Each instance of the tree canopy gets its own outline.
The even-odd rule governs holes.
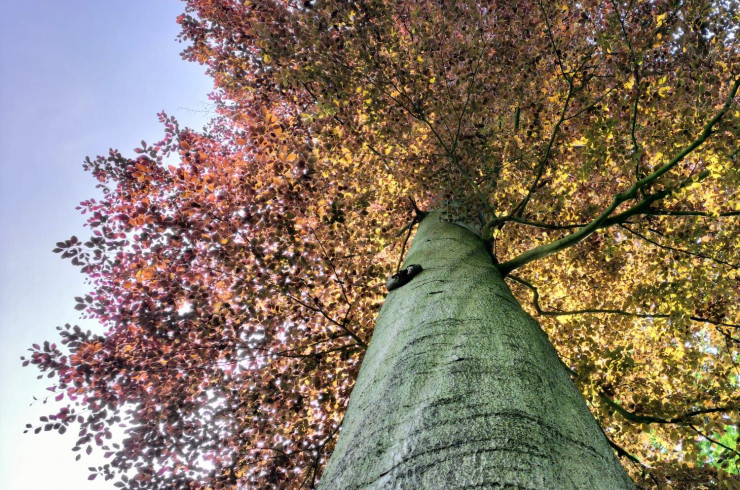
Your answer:
[[[62,430],[79,427],[78,451],[101,446],[111,464],[93,470],[127,488],[200,487],[301,488],[315,484],[331,450],[385,290],[385,281],[397,268],[419,209],[441,209],[447,219],[468,224],[487,238],[513,293],[542,325],[632,477],[644,486],[722,485],[737,468],[737,429],[740,337],[738,217],[740,213],[740,75],[739,4],[736,0],[484,1],[188,0],[180,18],[186,58],[206,65],[216,84],[217,117],[202,131],[186,129],[163,113],[164,138],[127,156],[115,151],[85,162],[104,195],[81,203],[92,237],[59,242],[56,250],[87,274],[92,292],[77,299],[79,311],[106,327],[104,336],[61,326],[61,344],[35,345],[27,361],[56,378],[52,390],[63,406],[36,429]],[[112,428],[122,423],[126,432],[121,444],[110,442]]]

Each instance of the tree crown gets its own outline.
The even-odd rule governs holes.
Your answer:
[[[541,323],[615,447],[645,484],[717,482],[737,466],[695,467],[709,440],[719,459],[736,465],[736,443],[728,443],[738,409],[738,219],[740,208],[738,160],[740,60],[736,1],[427,1],[265,1],[189,0],[181,18],[186,58],[206,64],[217,85],[218,117],[202,132],[185,129],[162,113],[165,137],[152,146],[143,142],[132,158],[115,152],[84,163],[104,191],[103,199],[82,202],[92,233],[90,240],[67,239],[55,249],[88,274],[93,292],[78,300],[78,308],[107,327],[102,337],[68,326],[60,329],[65,350],[48,343],[33,348],[29,361],[57,376],[58,399],[70,400],[46,427],[63,430],[75,421],[80,427],[79,447],[103,446],[111,458],[110,466],[98,469],[110,478],[118,471],[129,489],[183,484],[297,488],[315,483],[330,452],[389,277],[397,269],[419,209],[440,209],[447,218],[474,228],[488,241],[515,294]],[[112,424],[128,427],[123,444],[107,446]]]

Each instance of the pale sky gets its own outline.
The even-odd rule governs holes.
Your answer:
[[[79,202],[95,195],[95,180],[80,167],[85,155],[106,154],[110,146],[130,155],[141,139],[156,141],[164,134],[155,114],[162,110],[177,117],[183,125],[199,128],[207,121],[209,108],[207,95],[212,85],[202,67],[180,60],[179,53],[185,46],[174,41],[179,29],[175,21],[184,4],[177,0],[52,0],[18,1],[0,1],[0,350],[0,490],[74,489],[87,490],[114,488],[111,482],[87,481],[87,467],[100,464],[100,459],[75,462],[72,448],[77,433],[71,430],[63,437],[55,433],[23,434],[24,425],[51,411],[39,402],[31,405],[33,395],[44,398],[50,379],[37,380],[35,367],[20,367],[20,357],[32,343],[58,340],[55,326],[67,323],[96,328],[89,323],[80,322],[73,298],[89,291],[77,269],[51,252],[55,243],[73,236],[87,237],[82,218],[74,208]]]

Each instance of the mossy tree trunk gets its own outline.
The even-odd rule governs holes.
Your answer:
[[[514,299],[480,237],[465,228],[441,221],[435,212],[422,221],[406,259],[406,264],[420,264],[424,270],[407,284],[389,293],[379,315],[375,331],[350,400],[337,445],[320,482],[320,488],[341,490],[360,488],[451,489],[464,488],[603,489],[634,488],[543,331]]]

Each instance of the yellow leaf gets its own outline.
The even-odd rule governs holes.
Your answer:
[[[588,141],[585,137],[581,137],[581,138],[570,143],[570,147],[578,148],[586,146],[586,145]]]

